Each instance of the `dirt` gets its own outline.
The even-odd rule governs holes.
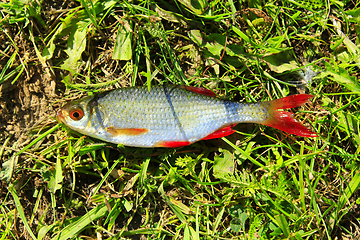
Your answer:
[[[41,73],[42,69],[38,67],[33,67],[28,69],[29,75],[24,79],[19,79],[12,85],[9,80],[0,86],[0,104],[1,108],[0,121],[0,131],[7,135],[12,135],[15,140],[16,138],[20,146],[26,139],[26,135],[29,130],[36,125],[38,125],[42,122],[49,121],[49,116],[54,116],[55,112],[53,104],[60,97],[55,94],[56,84],[55,80],[52,79]]]

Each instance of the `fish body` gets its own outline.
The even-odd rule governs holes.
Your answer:
[[[57,112],[57,119],[78,132],[112,143],[140,147],[176,147],[185,146],[200,140],[222,137],[234,133],[232,127],[239,123],[257,123],[271,126],[292,133],[303,136],[312,137],[316,135],[291,117],[288,112],[277,111],[277,107],[288,108],[300,105],[313,96],[302,94],[293,96],[301,96],[290,99],[253,103],[242,103],[218,99],[212,91],[201,88],[173,85],[164,85],[162,86],[152,86],[150,91],[145,87],[134,87],[118,89],[68,103]],[[284,117],[291,120],[289,126],[284,127],[282,122],[279,126],[279,118]]]

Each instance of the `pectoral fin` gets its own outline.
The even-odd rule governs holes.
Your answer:
[[[139,135],[148,132],[148,129],[142,128],[122,128],[108,127],[107,126],[106,131],[114,136],[123,135]]]

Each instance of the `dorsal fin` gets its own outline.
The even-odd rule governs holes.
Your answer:
[[[203,88],[199,87],[187,86],[180,86],[180,87],[189,91],[190,91],[200,94],[207,96],[215,97],[217,96],[213,91]]]

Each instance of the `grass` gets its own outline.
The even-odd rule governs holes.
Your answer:
[[[39,76],[44,82],[55,79],[57,96],[51,98],[54,106],[58,107],[68,100],[105,90],[121,87],[170,83],[203,87],[215,91],[219,96],[237,101],[255,102],[276,99],[290,94],[306,92],[315,95],[311,102],[296,111],[296,118],[320,134],[317,138],[296,137],[264,126],[245,124],[236,127],[237,133],[225,138],[200,142],[180,149],[145,149],[111,145],[76,133],[56,122],[40,125],[26,132],[26,140],[15,139],[5,133],[0,136],[1,184],[3,191],[0,204],[0,239],[138,239],[216,239],[355,239],[359,237],[358,191],[360,183],[359,163],[360,151],[360,129],[359,36],[360,7],[351,1],[300,1],[284,0],[267,2],[255,1],[226,1],[180,0],[169,3],[153,0],[131,1],[95,1],[85,0],[48,3],[30,0],[0,3],[2,39],[1,62],[0,84],[11,82],[14,86],[28,88],[26,78],[33,69],[40,69],[43,74]],[[49,110],[47,119],[54,118],[55,112]]]

